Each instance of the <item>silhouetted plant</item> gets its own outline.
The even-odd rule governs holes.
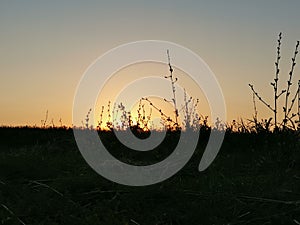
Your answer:
[[[173,71],[174,71],[171,64],[169,50],[167,50],[168,63],[169,67],[170,74],[169,76],[165,76],[166,79],[170,79],[171,83],[172,91],[173,95],[173,99],[172,97],[171,102],[173,103],[175,116],[175,122],[174,126],[175,126],[179,127],[178,120],[178,115],[179,117],[178,111],[176,97],[176,91],[175,84],[178,80],[179,79],[173,76]],[[167,101],[166,98],[165,101]]]
[[[198,129],[199,127],[199,116],[197,112],[197,108],[199,101],[199,99],[193,99],[193,97],[191,97],[187,98],[187,94],[185,88],[184,90],[184,104],[180,110],[179,111],[179,112],[183,111],[184,115],[183,126],[187,129]]]
[[[89,126],[90,114],[92,110],[91,107],[87,113],[85,120],[85,128],[88,129],[89,129]]]
[[[48,119],[48,110],[47,110],[45,115],[45,119],[43,120],[41,120],[41,125],[42,123],[41,127],[43,128],[46,128],[46,124]]]
[[[226,123],[225,125],[223,121],[221,121],[217,116],[215,123],[215,127],[213,127],[217,130],[222,130],[220,131],[225,130],[226,130]]]
[[[54,120],[52,117],[51,122],[52,128],[54,128],[55,127]]]
[[[300,129],[300,79],[298,82],[298,122],[297,120],[298,126],[299,131]]]
[[[253,106],[254,112],[254,116],[253,116],[255,121],[257,121],[258,113],[256,105],[255,95],[256,96],[254,92],[252,97],[253,101]]]
[[[103,120],[104,106],[102,106],[101,109],[101,113],[100,114],[98,123],[97,128],[99,130],[103,129],[102,128],[101,125],[102,127]]]
[[[290,88],[292,84],[292,78],[294,71],[294,70],[296,63],[296,57],[298,53],[298,50],[299,42],[298,40],[295,48],[294,57],[293,55],[291,69],[289,73],[289,78],[287,82],[287,88],[285,100],[285,106],[283,107],[284,113],[283,127],[284,126],[285,126],[288,120],[291,120],[290,116],[289,118],[288,116],[291,111],[293,105],[295,100],[295,97],[293,100],[292,98],[291,107],[288,108],[288,100],[291,93],[290,92]]]
[[[59,119],[60,126],[62,129],[63,125],[62,122],[62,118]]]
[[[125,130],[130,127],[131,123],[132,125],[131,113],[126,110],[125,106],[121,103],[119,104],[118,105],[118,110],[120,113],[120,120],[121,124],[119,124],[118,128],[124,130]]]
[[[251,127],[250,127],[246,124],[245,123],[243,119],[241,118],[239,122],[237,122],[238,126],[238,131],[236,132],[241,133],[251,133],[252,131],[251,132]]]
[[[113,127],[116,123],[118,113],[117,104],[115,101],[112,112],[112,121]]]
[[[110,106],[111,108],[111,103],[109,100],[108,104],[107,109],[108,107],[107,111],[108,117],[106,124],[106,126],[108,129],[112,129],[113,127],[113,123],[111,121],[111,111]]]
[[[147,101],[151,107],[160,113],[161,118],[163,122],[163,125],[169,129],[178,129],[179,127],[178,128],[178,124],[177,122],[172,120],[171,117],[164,113],[163,110],[154,105],[150,99],[146,98],[142,98],[141,100],[143,101]]]
[[[299,91],[299,88],[290,104],[289,101],[290,91],[292,84],[292,79],[296,63],[296,58],[298,51],[299,41],[297,41],[292,62],[291,69],[289,73],[289,78],[287,82],[287,87],[279,92],[278,91],[279,73],[280,75],[279,61],[280,63],[281,55],[282,33],[279,34],[277,49],[277,55],[275,65],[275,75],[274,82],[269,83],[273,86],[274,94],[274,105],[273,107],[264,100],[255,90],[253,85],[249,84],[250,87],[253,93],[253,101],[255,113],[254,120],[255,123],[258,123],[256,106],[255,103],[255,96],[269,109],[274,113],[274,120],[275,130],[278,130],[280,128],[285,129],[289,127],[296,129],[292,118],[296,116],[296,114],[289,115],[292,110],[296,97]],[[285,103],[283,107],[284,117],[282,121],[278,127],[278,99],[286,92],[285,99]],[[265,128],[270,128],[270,121],[273,119],[271,118],[265,121]],[[286,125],[290,121],[291,126]],[[259,123],[255,125],[260,126]]]

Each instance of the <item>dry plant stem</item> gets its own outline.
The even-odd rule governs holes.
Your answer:
[[[184,99],[185,103],[182,107],[181,105],[181,109],[177,112],[181,112],[186,109],[186,105],[187,105],[193,100],[191,96],[187,101],[186,98]]]
[[[253,101],[254,113],[254,117],[255,121],[257,121],[257,117],[258,113],[256,105],[255,96],[254,92],[253,95]]]
[[[147,117],[147,124],[151,122],[152,112],[152,106],[150,109],[149,115]],[[151,123],[150,126],[151,128]]]
[[[124,105],[121,102],[118,106],[119,112],[120,110],[121,123],[120,125],[122,129],[126,129],[127,127],[128,120],[127,113],[127,112]]]
[[[174,121],[169,117],[169,116],[162,112],[163,111],[156,106],[147,98],[142,98],[141,100],[147,101],[150,105],[151,106],[160,113],[162,117],[163,117],[170,122],[171,122],[175,125],[178,123]]]
[[[141,225],[139,223],[132,219],[129,220],[136,225]]]
[[[190,98],[188,102],[187,99],[186,91],[184,88],[184,96],[185,106],[186,116],[188,120],[189,109],[188,107],[188,103],[189,103],[191,99]]]
[[[279,66],[279,62],[281,58],[280,54],[281,44],[282,37],[282,33],[280,32],[278,40],[277,53],[277,58],[275,64],[275,76],[274,83],[271,83],[271,84],[274,88],[274,108],[273,113],[274,111],[274,116],[275,128],[277,128],[277,101],[279,97],[277,93],[278,93],[278,87],[279,73],[280,71]]]
[[[300,129],[300,79],[298,82],[298,129]]]
[[[63,197],[65,196],[60,192],[53,188],[43,183],[36,181],[32,181],[29,183],[36,184],[39,186],[41,186],[49,189],[59,195]]]
[[[138,114],[137,123],[138,128],[140,126],[141,118],[141,113],[142,103],[142,99],[140,99],[137,111]]]
[[[187,98],[186,91],[184,88],[184,94],[185,110],[185,124],[186,128],[189,128],[190,126],[190,118],[188,105],[191,99],[190,98],[188,103]]]
[[[280,33],[278,40],[277,53],[277,57],[275,63],[275,75],[274,82],[270,82],[274,90],[274,107],[272,107],[264,100],[261,97],[255,90],[253,85],[249,84],[250,87],[253,93],[253,100],[255,116],[254,115],[254,120],[257,121],[257,111],[255,103],[255,96],[266,106],[274,113],[275,129],[279,127],[282,128],[291,128],[295,130],[296,128],[295,124],[299,123],[298,124],[298,130],[300,127],[300,116],[299,101],[300,84],[298,84],[298,88],[295,94],[292,99],[290,98],[291,92],[292,81],[295,68],[296,64],[296,58],[298,53],[299,41],[297,41],[293,57],[292,58],[292,62],[287,83],[286,89],[281,90],[281,92],[278,91],[279,73],[280,73],[279,64],[281,57],[280,52],[281,54],[281,47],[282,33]],[[285,99],[283,109],[284,114],[283,119],[279,125],[277,115],[278,117],[278,101],[279,97],[283,95],[285,92]],[[292,113],[293,107],[297,98],[298,95],[298,113]],[[298,121],[291,120],[298,115],[299,118]]]
[[[148,121],[146,119],[146,113],[144,105],[145,106],[143,103],[142,108],[143,115],[142,119],[143,129],[147,129],[148,125]]]
[[[128,124],[129,128],[133,126],[133,124],[131,112],[128,112]]]
[[[60,192],[56,189],[46,184],[36,181],[30,181],[31,184],[36,184],[37,187],[40,186],[48,189],[52,191],[62,197],[67,200],[71,203],[75,205],[77,204],[72,200],[68,198],[67,198]]]
[[[47,109],[45,116],[45,120],[41,120],[42,126],[41,124],[42,128],[44,128],[46,127],[46,125],[48,118],[48,111]]]
[[[192,99],[192,104],[193,108],[192,109],[191,118],[193,119],[193,123],[192,124],[197,126],[198,124],[198,115],[196,111],[197,109],[197,107],[199,103],[199,99],[196,99],[196,103],[194,99]]]
[[[5,205],[3,204],[0,205],[10,214],[18,220],[20,224],[25,225],[27,225],[17,216],[16,215],[16,214]]]
[[[240,198],[256,201],[263,202],[276,203],[290,205],[298,205],[300,202],[300,201],[288,201],[275,199],[265,198],[250,196],[242,195],[240,195],[236,197]]]
[[[108,115],[108,121],[109,123],[111,119],[110,108],[110,104],[111,102],[109,100],[108,105],[108,111],[107,109]]]
[[[103,118],[104,106],[102,106],[101,109],[100,118],[99,119],[98,126],[101,131],[101,126],[103,122]]]
[[[111,113],[110,106],[111,108],[111,103],[109,100],[108,104],[108,108],[107,111],[108,115],[108,119],[106,124],[108,129],[111,129],[112,127],[111,117]]]
[[[48,118],[48,109],[46,112],[46,116],[44,122],[44,127],[46,127],[46,123]]]
[[[175,115],[175,121],[178,126],[178,112],[176,100],[176,93],[175,84],[177,80],[177,78],[174,79],[173,74],[173,69],[170,62],[170,57],[169,50],[167,50],[168,62],[170,74],[171,75],[165,78],[170,78],[172,87],[173,98],[172,100],[174,105]]]
[[[89,116],[90,118],[90,114],[92,110],[91,108],[90,108],[86,116],[85,122],[86,120],[85,126],[87,130],[89,127],[89,118],[90,120]]]
[[[192,97],[187,98],[187,94],[185,88],[184,91],[184,105],[180,110],[180,111],[184,109],[184,120],[185,126],[186,128],[190,128],[194,125],[197,125],[194,122],[195,117],[195,113],[197,105],[198,105],[199,99],[197,99],[196,104]],[[192,104],[189,106],[190,102]]]
[[[287,120],[289,118],[294,117],[295,114],[294,114],[290,117],[289,116],[290,113],[293,107],[298,95],[299,95],[300,87],[300,79],[298,82],[298,88],[296,92],[294,97],[293,98],[291,102],[291,104],[287,112]]]
[[[118,112],[119,111],[115,108],[117,107],[116,101],[113,106],[112,117],[112,124],[114,125],[116,122],[116,115]]]
[[[295,49],[294,55],[292,59],[292,64],[291,69],[289,73],[289,80],[287,82],[287,86],[285,100],[284,115],[285,113],[284,121],[283,125],[285,126],[287,122],[288,116],[288,112],[289,114],[287,107],[288,109],[288,100],[290,93],[290,88],[292,84],[292,78],[294,70],[296,63],[296,59],[298,52],[299,41],[298,40]]]
[[[300,222],[295,219],[293,219],[293,222],[298,225],[300,225]]]
[[[259,100],[273,112],[275,113],[276,116],[276,110],[271,107],[267,102],[263,100],[255,90],[253,85],[251,84],[249,84],[249,86],[251,89],[254,95],[255,94]]]

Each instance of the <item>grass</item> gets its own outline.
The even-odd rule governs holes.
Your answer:
[[[117,184],[104,179],[92,170],[83,159],[76,145],[71,129],[1,128],[0,133],[1,142],[0,161],[0,224],[41,224],[45,225],[62,224],[146,225],[242,224],[297,224],[300,220],[300,172],[299,135],[296,131],[272,133],[265,132],[255,133],[227,132],[222,148],[215,161],[206,171],[199,173],[197,169],[207,138],[207,134],[201,134],[199,143],[196,151],[189,163],[178,173],[164,182],[144,187],[130,187]],[[113,134],[104,131],[101,138],[107,141],[113,141]],[[155,151],[153,159],[161,158],[164,154]],[[159,150],[168,149],[168,139]],[[115,142],[114,149],[122,148],[121,143]],[[171,139],[177,137],[171,132]]]

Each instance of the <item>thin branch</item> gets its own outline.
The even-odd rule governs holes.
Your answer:
[[[296,59],[298,52],[299,41],[298,40],[295,48],[294,55],[292,59],[292,64],[291,69],[289,73],[289,80],[287,82],[287,89],[285,99],[285,107],[283,108],[284,110],[284,115],[285,113],[284,120],[284,126],[286,125],[288,114],[287,108],[288,106],[288,100],[290,93],[290,88],[292,84],[292,78],[294,71],[294,70],[296,63]]]
[[[300,79],[298,82],[298,128],[300,128]]]
[[[152,103],[152,101],[147,98],[141,98],[141,100],[147,101],[150,105],[151,106],[160,113],[161,116],[165,118],[165,120],[166,120],[173,123],[173,125],[178,125],[178,123],[174,121],[159,108]]]
[[[76,203],[72,200],[68,198],[67,198],[60,192],[54,188],[46,184],[36,181],[30,181],[31,184],[37,184],[35,185],[40,186],[48,189],[52,191],[65,199],[72,203],[72,204],[76,205]]]
[[[257,117],[258,113],[256,105],[255,97],[255,93],[253,92],[252,100],[253,100],[254,114],[254,118],[257,122]]]
[[[276,110],[271,107],[265,100],[263,100],[255,90],[252,84],[249,84],[249,88],[250,87],[252,91],[263,104],[271,110],[271,111],[276,112]]]
[[[136,225],[141,225],[139,223],[132,219],[129,220]]]
[[[5,205],[4,204],[0,204],[5,210],[19,221],[22,225],[26,225],[14,212]]]
[[[277,101],[279,97],[277,94],[278,90],[278,83],[280,70],[279,67],[279,63],[281,58],[280,53],[281,47],[282,33],[280,32],[279,34],[277,50],[277,56],[275,64],[276,71],[275,72],[275,76],[274,83],[271,83],[272,86],[273,84],[274,90],[274,109],[273,111],[274,113],[275,127],[277,127]]]
[[[175,121],[177,125],[178,123],[178,116],[179,116],[177,107],[176,96],[176,92],[175,83],[176,83],[178,79],[176,77],[174,80],[173,71],[174,71],[171,64],[170,59],[169,49],[168,51],[167,49],[168,62],[170,74],[169,76],[165,76],[165,78],[170,78],[171,82],[173,96],[172,101],[174,106],[175,114]]]
[[[299,199],[298,201],[289,201],[281,200],[266,198],[257,197],[251,196],[241,195],[236,197],[240,198],[247,199],[255,201],[263,202],[276,203],[290,205],[298,205],[300,203]]]
[[[291,104],[287,112],[287,117],[288,117],[292,109],[297,98],[298,94],[300,90],[300,86],[298,86],[298,88],[296,92],[294,97],[293,98],[291,102]]]

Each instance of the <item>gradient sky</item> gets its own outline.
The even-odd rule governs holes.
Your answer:
[[[281,82],[286,82],[291,59],[296,41],[300,39],[300,1],[296,0],[283,1],[277,0],[265,0],[241,1],[237,0],[183,1],[81,1],[77,0],[63,1],[40,1],[36,0],[18,1],[2,0],[0,4],[0,108],[0,125],[40,125],[45,116],[46,111],[49,110],[49,121],[53,118],[55,123],[61,118],[64,124],[68,125],[72,123],[72,107],[73,99],[78,82],[86,69],[95,59],[109,50],[121,44],[138,40],[151,39],[170,41],[189,48],[205,60],[215,74],[222,88],[227,106],[228,121],[240,118],[251,118],[253,113],[252,98],[248,83],[253,83],[258,91],[268,100],[272,100],[272,88],[269,84],[273,78],[277,34],[283,31],[282,64]],[[264,118],[272,115],[263,105],[258,103],[259,116]],[[300,69],[296,67],[295,76],[295,81],[300,79]]]

